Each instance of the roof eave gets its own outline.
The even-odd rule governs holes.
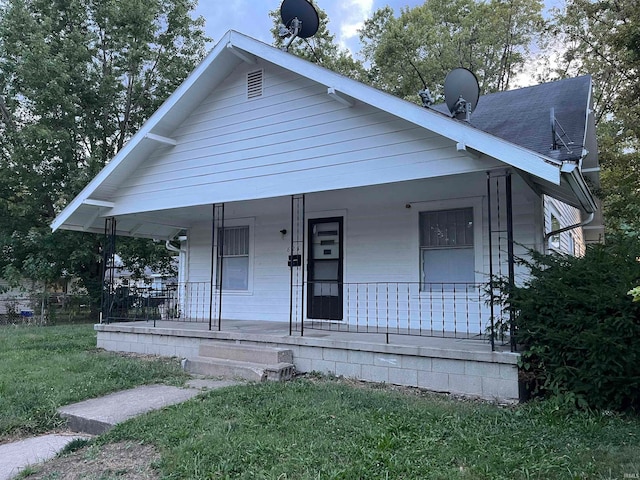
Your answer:
[[[62,227],[76,211],[92,197],[101,198],[96,192],[109,176],[129,157],[134,155],[145,141],[149,141],[149,135],[167,135],[161,128],[171,126],[171,114],[177,106],[190,103],[189,94],[193,95],[192,89],[205,81],[212,64],[221,56],[229,55],[235,58],[236,64],[228,59],[214,70],[221,75],[227,74],[238,64],[242,62],[243,55],[234,50],[238,49],[247,53],[249,59],[257,57],[291,71],[305,76],[354,99],[368,104],[449,139],[556,185],[560,185],[560,162],[501,139],[441,113],[421,107],[345,77],[234,31],[228,31],[207,56],[118,153],[52,222],[51,227],[54,231]],[[102,209],[98,215],[108,216],[108,209]]]
[[[572,162],[567,162],[562,165],[561,172],[563,178],[564,178],[579,202],[583,211],[589,214],[595,213],[598,209],[598,205],[585,180],[581,173],[578,165]]]

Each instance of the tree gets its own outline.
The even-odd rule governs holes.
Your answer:
[[[319,25],[318,32],[312,37],[308,39],[296,39],[288,49],[290,53],[322,66],[326,68],[359,81],[367,81],[366,71],[361,62],[355,60],[347,50],[340,47],[335,41],[335,36],[328,30],[328,17],[325,11],[315,5],[319,18]],[[279,10],[273,10],[269,14],[273,21],[271,32],[274,38],[274,46],[281,49],[290,39],[279,37],[279,25],[282,23]]]
[[[476,2],[472,0],[427,0],[423,5],[403,9],[397,18],[390,7],[385,7],[375,12],[360,31],[360,38],[363,45],[361,52],[371,65],[372,82],[376,87],[406,99],[417,101],[417,92],[428,86],[434,93],[441,91],[447,73],[453,68],[464,67],[474,72],[484,93],[499,91],[508,89],[513,76],[524,66],[531,43],[543,31],[542,2],[538,0],[490,0],[486,2]]]
[[[49,225],[56,215],[116,153],[188,74],[204,54],[203,20],[189,17],[196,3],[189,0],[6,0],[0,10],[0,231],[0,275],[15,281],[24,276],[48,284],[62,277],[79,277],[95,297],[101,287],[99,262],[101,239],[97,235],[66,232],[50,233]],[[162,246],[134,241],[136,255],[142,247],[156,255]],[[159,265],[167,265],[165,254]]]

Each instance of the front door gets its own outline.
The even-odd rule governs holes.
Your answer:
[[[343,217],[334,217],[333,218],[313,219],[309,220],[309,249],[307,317],[314,319],[343,320]]]

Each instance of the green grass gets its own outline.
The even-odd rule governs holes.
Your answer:
[[[352,382],[308,377],[285,383],[252,384],[213,391],[185,403],[133,419],[92,442],[91,448],[122,440],[155,444],[161,452],[160,468],[164,479],[360,479],[619,479],[640,477],[640,417],[619,415],[606,412],[567,412],[551,402],[534,402],[523,406],[505,407],[479,402],[458,400],[411,390],[400,392],[379,384],[357,389]],[[41,433],[61,425],[55,407],[150,382],[181,383],[184,378],[177,361],[128,358],[95,350],[95,334],[91,325],[48,327],[0,327],[0,441],[14,435]]]
[[[185,377],[177,360],[156,359],[144,361],[97,350],[95,333],[91,324],[48,327],[0,327],[0,441],[14,435],[32,435],[50,430],[61,425],[61,420],[56,411],[57,407],[138,385],[152,383],[182,383]]]
[[[260,479],[387,479],[530,479],[623,478],[640,473],[640,419],[605,413],[566,413],[549,403],[535,402],[525,406],[504,407],[478,402],[454,400],[438,395],[400,393],[387,388],[356,388],[343,382],[333,380],[313,381],[301,379],[291,382],[240,386],[213,392],[178,406],[143,416],[121,425],[97,441],[104,442],[131,440],[155,444],[163,452],[160,466],[164,479],[204,479],[227,478]]]

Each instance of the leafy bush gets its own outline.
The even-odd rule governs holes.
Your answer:
[[[527,264],[531,270],[531,276],[524,286],[515,288],[511,301],[517,313],[515,320],[517,341],[523,350],[522,370],[533,382],[538,393],[561,395],[574,401],[581,407],[615,409],[640,408],[640,303],[634,302],[627,292],[640,281],[640,242],[636,239],[620,237],[610,239],[606,245],[590,246],[583,258],[557,255],[543,255],[533,251]]]

